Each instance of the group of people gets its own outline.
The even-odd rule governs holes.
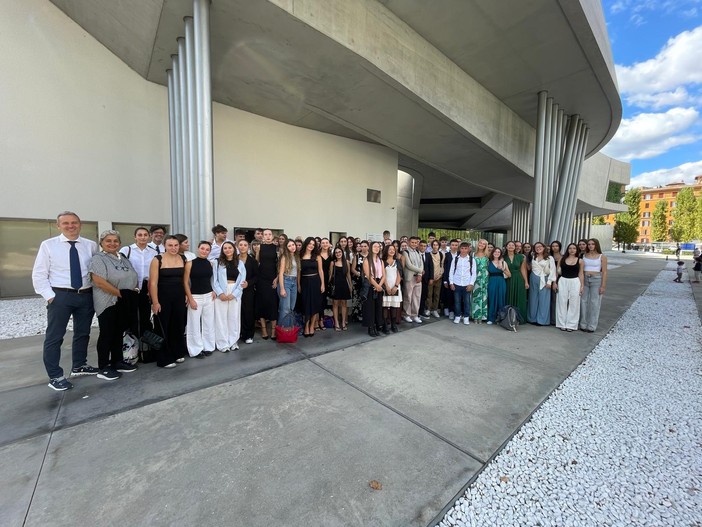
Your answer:
[[[111,229],[100,233],[99,244],[80,236],[81,222],[76,213],[65,211],[56,218],[61,235],[42,242],[33,268],[33,288],[47,300],[48,321],[43,353],[50,388],[61,391],[72,388],[60,365],[60,349],[70,316],[73,320],[73,360],[71,376],[96,375],[103,380],[115,380],[138,367],[122,359],[123,336],[126,331],[141,339],[148,330],[161,336],[163,342],[155,352],[157,366],[173,369],[188,356],[202,360],[217,350],[226,353],[239,348],[239,339],[251,345],[258,325],[263,340],[276,339],[276,328],[300,325],[305,339],[327,329],[325,321],[336,331],[346,331],[351,320],[361,321],[371,336],[397,331],[401,322],[420,324],[428,316],[440,317],[440,309],[456,323],[494,323],[501,307],[512,304],[527,321],[539,325],[555,324],[564,331],[595,329],[606,282],[606,261],[596,240],[582,240],[561,254],[561,244],[508,242],[503,249],[480,239],[474,252],[470,242],[412,236],[393,241],[385,230],[383,241],[367,241],[350,236],[340,238],[333,246],[328,238],[289,239],[285,234],[274,235],[271,229],[257,229],[250,243],[241,230],[230,241],[226,227],[215,225],[212,239],[200,241],[192,253],[187,235],[167,235],[165,226],[139,227],[134,232],[134,244],[123,245],[120,233]],[[87,364],[87,348],[93,313],[98,317],[97,369]],[[333,316],[324,317],[329,307]]]

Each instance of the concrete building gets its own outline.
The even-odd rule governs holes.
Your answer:
[[[81,214],[88,237],[109,226],[121,229],[128,240],[135,225],[161,223],[199,239],[217,222],[232,228],[267,226],[295,235],[336,233],[369,236],[389,228],[394,234],[411,233],[419,226],[501,231],[518,238],[566,237],[587,231],[591,216],[624,209],[605,200],[608,183],[629,183],[629,166],[597,153],[617,131],[622,109],[604,18],[599,0],[548,0],[487,2],[467,0],[213,0],[0,0],[0,66],[4,74],[0,87],[0,169],[4,187],[0,199],[0,296],[30,294],[29,272],[40,241],[51,235],[56,212],[69,208]]]

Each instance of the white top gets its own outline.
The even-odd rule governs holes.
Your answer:
[[[43,241],[40,246],[34,265],[32,273],[32,279],[34,290],[48,301],[54,298],[55,294],[52,288],[71,288],[70,263],[69,253],[71,246],[68,239],[62,234],[56,237]],[[91,259],[98,249],[96,243],[83,237],[79,237],[75,246],[78,252],[81,266],[82,284],[81,289],[92,286],[89,280],[88,266]]]
[[[601,259],[601,253],[597,258],[593,259],[588,258],[583,255],[584,268],[584,272],[601,272],[602,268]]]
[[[539,289],[543,289],[545,285],[555,282],[556,278],[556,269],[555,260],[550,256],[541,260],[534,258],[532,259],[531,266],[532,274],[540,278]]]
[[[155,249],[147,244],[144,250],[140,249],[136,243],[121,248],[120,253],[129,259],[137,273],[138,277],[138,287],[142,286],[144,280],[148,280],[149,276],[149,267],[152,260],[157,253]]]
[[[463,257],[459,256],[455,257],[451,264],[449,271],[449,284],[463,287],[474,284],[476,277],[476,270],[475,259],[471,258],[470,254]]]

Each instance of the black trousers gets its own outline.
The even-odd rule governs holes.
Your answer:
[[[157,353],[157,365],[161,367],[165,366],[186,355],[185,326],[185,321],[187,314],[187,310],[183,297],[162,300],[160,296],[161,306],[161,312],[154,317],[159,320],[155,323],[157,332],[162,334],[164,338],[164,342],[161,348]]]
[[[383,297],[382,291],[374,296],[372,287],[368,294],[368,297],[363,304],[363,326],[371,328],[374,327],[378,328],[384,324],[383,315],[383,309],[382,305]]]
[[[256,320],[255,315],[255,292],[253,287],[247,287],[243,292],[241,299],[241,338],[245,340],[254,337]]]
[[[106,309],[98,316],[99,332],[97,343],[98,367],[101,370],[109,366],[116,367],[123,359],[122,354],[123,332],[127,329],[128,325],[124,313],[122,300],[118,299],[117,304],[111,306]]]

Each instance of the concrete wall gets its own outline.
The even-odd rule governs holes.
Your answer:
[[[0,216],[20,218],[52,218],[59,210],[72,209],[91,220],[170,222],[169,190],[163,185],[168,179],[168,120],[165,88],[146,81],[84,31],[52,4],[43,0],[2,1],[0,20],[0,69],[2,76],[0,83],[0,171],[4,188],[0,195]],[[139,211],[129,204],[140,200]]]
[[[590,208],[619,209],[619,204],[610,204],[605,201],[608,185],[610,181],[623,184],[628,184],[630,176],[631,164],[613,159],[601,153],[597,153],[586,160],[583,164],[577,196],[578,200],[589,206],[589,208],[579,207],[577,212],[584,212]],[[620,210],[626,210],[625,206]]]
[[[362,237],[368,234],[381,234],[384,229],[393,229],[396,223],[397,191],[397,154],[387,148],[292,126],[215,103],[214,110],[215,165],[215,213],[217,221],[227,226],[266,227],[284,230],[289,236],[328,235],[329,231],[344,232]],[[381,191],[381,203],[368,203],[366,199],[367,188]]]
[[[0,69],[3,73],[0,85],[0,172],[4,186],[0,196],[0,218],[52,219],[62,209],[76,210],[84,220],[97,222],[101,228],[116,223],[170,223],[170,177],[166,88],[146,81],[48,1],[40,0],[0,1]],[[287,125],[215,103],[214,109],[216,221],[231,227],[267,225],[300,235],[347,231],[359,236],[395,228],[397,193],[397,154],[386,148]],[[366,203],[366,188],[380,190],[382,203]]]

